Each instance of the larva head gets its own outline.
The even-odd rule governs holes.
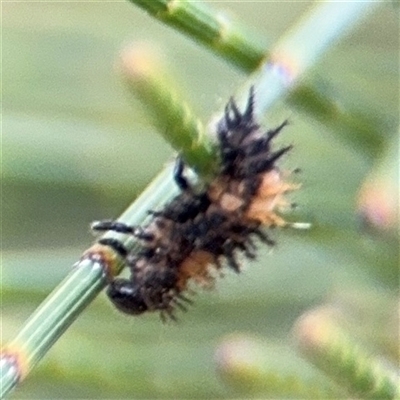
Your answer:
[[[142,296],[138,287],[134,285],[131,281],[124,279],[116,279],[108,286],[107,290],[107,294],[110,299],[117,309],[125,313],[132,315],[138,315],[143,313],[147,311],[148,307],[145,302]]]

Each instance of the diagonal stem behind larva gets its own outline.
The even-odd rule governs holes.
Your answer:
[[[229,17],[199,1],[155,0],[151,1],[141,0],[129,0],[143,9],[155,18],[185,34],[200,43],[231,64],[247,73],[251,73],[260,68],[261,64],[271,61],[274,57],[274,51],[267,50],[257,35],[252,34],[249,30],[231,21]],[[380,122],[359,110],[340,107],[337,101],[329,98],[321,90],[301,82],[297,87],[293,87],[287,98],[288,102],[300,110],[308,113],[318,120],[331,126],[343,139],[361,148],[370,155],[376,155],[382,147],[383,142]],[[320,16],[326,20],[325,24],[311,26],[308,21],[303,19],[302,23],[309,31],[306,37],[298,37],[295,48],[306,53],[308,48],[314,53],[313,41],[326,35],[320,30],[332,27],[334,31],[346,15],[353,15],[345,10],[340,18],[332,18],[331,12],[336,5],[327,3],[327,11]],[[322,9],[324,2],[315,5],[315,9]],[[289,32],[287,37],[297,37],[297,33]],[[336,4],[340,7],[344,6],[344,2]],[[289,54],[288,60],[293,59],[293,55]]]

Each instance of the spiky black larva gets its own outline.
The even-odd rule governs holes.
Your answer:
[[[257,250],[254,237],[269,245],[275,244],[261,228],[287,224],[275,211],[287,203],[284,197],[286,192],[296,189],[297,185],[286,182],[275,163],[289,150],[291,145],[272,152],[272,141],[286,125],[287,120],[274,129],[263,132],[254,117],[255,88],[251,88],[245,110],[242,114],[232,98],[228,103],[223,117],[217,126],[220,166],[219,174],[203,190],[195,191],[184,176],[185,165],[178,156],[173,178],[182,191],[160,211],[152,212],[152,220],[144,228],[128,226],[118,221],[101,221],[93,224],[92,228],[97,231],[110,230],[135,236],[142,241],[141,249],[135,253],[127,252],[119,241],[105,239],[100,242],[111,246],[124,257],[131,274],[129,279],[118,278],[110,282],[107,291],[109,298],[118,309],[129,314],[136,315],[151,311],[159,311],[162,317],[175,318],[175,308],[187,309],[185,305],[191,302],[185,295],[191,283],[196,283],[201,286],[212,285],[216,271],[221,269],[223,261],[236,272],[241,271],[236,253],[241,252],[248,258],[255,259]]]

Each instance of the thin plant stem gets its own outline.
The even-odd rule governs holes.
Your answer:
[[[23,379],[29,371],[42,357],[52,345],[63,333],[87,304],[91,302],[94,298],[105,285],[105,265],[100,260],[94,260],[85,259],[78,263],[59,286],[52,292],[30,318],[14,340],[2,350],[0,366],[4,369],[1,382],[2,396],[15,384]]]
[[[350,396],[357,398],[386,399],[400,399],[400,380],[396,371],[369,354],[334,321],[332,310],[322,308],[313,310],[301,317],[296,324],[294,331],[298,347],[303,356],[348,392]]]
[[[379,3],[375,2],[319,2],[282,37],[272,51],[269,59],[261,65],[259,69],[250,76],[241,92],[241,98],[245,101],[250,85],[254,85],[260,94],[256,104],[258,113],[263,114],[276,100],[284,95],[297,84],[300,76],[316,62],[328,48],[344,34],[364,14],[371,11]]]
[[[340,3],[336,2],[323,2],[318,4],[293,27],[278,43],[272,52],[270,59],[261,64],[260,68],[252,74],[238,93],[239,102],[243,107],[247,102],[250,86],[255,86],[256,98],[254,111],[256,116],[261,116],[280,98],[286,94],[298,81],[302,74],[319,59],[325,50],[350,28],[351,24],[368,11],[372,10],[377,3],[359,2]],[[149,59],[147,54],[135,52],[133,56],[129,53],[123,57],[122,72],[130,90],[141,99],[151,117],[154,124],[167,141],[176,149],[192,168],[204,177],[215,170],[216,158],[210,138],[204,135],[201,124],[195,121],[191,113],[186,110],[176,111],[182,103],[177,101],[175,91],[164,83],[169,79],[159,79],[160,73],[154,66],[157,62]],[[220,120],[224,110],[214,116],[212,120]],[[180,116],[181,124],[174,119],[176,115]],[[194,121],[187,124],[187,118]],[[318,36],[312,33],[318,30]]]
[[[248,30],[231,21],[228,16],[209,7],[200,1],[180,0],[129,0],[134,4],[142,8],[152,16],[157,19],[187,35],[202,44],[239,68],[247,72],[254,70],[262,61],[267,55],[264,47],[260,42],[256,35],[252,35]]]
[[[92,300],[106,284],[108,279],[116,275],[122,267],[121,259],[107,246],[95,245],[85,252],[80,261],[75,265],[73,270],[58,287],[49,296],[27,322],[14,340],[4,348],[0,361],[0,378],[2,397],[26,377],[29,372],[70,325],[79,314]],[[299,73],[316,61],[325,47],[342,33],[344,27],[354,21],[346,16],[347,3],[333,3],[338,10],[341,4],[343,13],[337,13],[336,30],[322,28],[327,24],[321,24],[319,34],[308,37],[306,56],[297,53],[291,54],[285,46],[279,48],[286,51],[281,55],[272,63],[265,63],[258,74],[251,78],[247,86],[256,82],[256,87],[268,87],[268,92],[259,91],[257,113],[262,113],[293,84]],[[168,166],[118,220],[131,225],[141,224],[147,215],[147,210],[151,209],[173,197],[178,191],[171,178],[171,166]],[[207,147],[209,143],[200,141],[196,152],[202,155],[200,164],[196,164],[196,156],[190,165],[201,172],[203,165],[208,162],[213,163],[212,154]],[[181,125],[190,127],[191,132],[179,134],[183,144],[185,135],[192,137],[198,137],[192,128],[199,125],[195,122],[191,123],[186,120],[192,113],[182,112],[178,114],[185,118]],[[295,43],[298,35],[303,35],[309,20],[305,19],[297,30],[293,31],[283,43]],[[363,3],[354,3],[353,19],[368,7]],[[135,243],[129,238],[123,238],[125,244],[130,251]],[[185,158],[190,152],[184,144],[180,148]],[[105,236],[121,239],[120,235],[108,231]],[[170,141],[176,144],[176,136],[172,132]],[[311,14],[310,23],[315,23],[315,14]],[[322,3],[327,14],[330,8]],[[161,107],[161,111],[168,110],[168,107]],[[157,90],[157,84],[150,89]],[[296,70],[292,67],[301,65]],[[169,140],[170,135],[164,135]],[[288,60],[294,64],[287,63]]]
[[[118,274],[124,266],[122,261],[111,247],[95,244],[86,251],[70,273],[47,298],[28,320],[14,340],[3,348],[0,359],[0,369],[1,397],[5,396],[13,387],[24,379],[30,371],[44,356],[52,345],[72,323],[83,309],[88,305],[107,284],[110,279]],[[183,146],[189,146],[189,150],[185,153],[186,159],[199,166],[199,170],[203,172],[208,169],[200,163],[204,157],[208,162],[211,157],[210,144],[204,138],[202,126],[185,103],[179,101],[175,89],[159,79],[160,74],[169,80],[161,68],[139,68],[145,64],[149,67],[151,62],[146,54],[140,53],[142,57],[135,57],[134,64],[137,70],[133,71],[126,58],[122,66],[135,85],[152,118],[153,123],[162,131],[171,123],[171,117],[178,130],[172,134],[171,142],[179,149]],[[169,163],[163,170],[121,216],[119,221],[132,225],[140,225],[149,217],[148,210],[155,209],[175,196],[179,190],[172,179],[173,163]],[[102,238],[117,238],[127,249],[133,249],[135,242],[133,237],[107,232]],[[191,149],[195,149],[194,154]]]
[[[334,130],[336,134],[345,142],[352,146],[357,150],[361,150],[371,157],[375,156],[384,150],[385,137],[381,133],[385,131],[384,121],[379,118],[368,115],[362,111],[348,106],[344,107],[340,102],[333,101],[326,96],[320,91],[314,90],[309,86],[303,85],[298,85],[291,91],[286,100],[289,105],[296,107],[297,110],[305,112],[309,114],[315,119]]]
[[[80,261],[75,264],[72,270],[60,284],[45,300],[26,322],[16,337],[2,349],[0,360],[0,397],[2,398],[28,375],[29,371],[40,361],[55,342],[69,327],[85,307],[89,305],[106,284],[109,278],[118,274],[123,267],[122,260],[109,247],[95,244],[84,253]],[[141,224],[148,216],[148,208],[155,208],[160,204],[176,195],[178,190],[172,182],[172,164],[170,164],[156,177],[148,187],[122,215],[119,220],[131,224]],[[128,237],[121,237],[120,240],[127,246],[133,247],[132,240]],[[108,232],[104,237],[112,236]]]
[[[266,341],[244,334],[229,334],[218,346],[214,357],[218,373],[225,383],[238,393],[250,398],[258,394],[265,398],[273,398],[277,397],[309,399],[332,399],[340,397],[340,391],[318,372],[306,377],[302,375],[304,366],[296,357],[285,359],[284,352],[279,360],[281,364],[283,359],[294,367],[279,371],[279,367],[271,358],[271,344]]]
[[[215,147],[209,135],[207,135],[201,122],[195,115],[187,103],[178,92],[177,85],[166,71],[159,56],[154,52],[148,44],[144,46],[139,43],[127,48],[122,52],[118,66],[122,76],[130,92],[139,99],[151,121],[158,131],[183,158],[185,162],[193,167],[199,175],[206,176],[210,175],[217,169],[217,159],[215,153]]]
[[[263,64],[270,62],[275,63],[276,50],[268,50],[262,45],[260,39],[248,29],[232,21],[227,15],[204,4],[200,1],[186,0],[182,1],[170,0],[128,0],[144,10],[153,17],[181,32],[204,46],[237,68],[247,73],[255,72]],[[339,106],[337,101],[331,99],[319,90],[309,85],[302,83],[291,88],[287,98],[288,103],[303,112],[308,112],[311,116],[335,129],[342,138],[351,144],[355,144],[369,155],[377,155],[383,146],[382,127],[380,123],[359,110]],[[341,29],[339,26],[342,22],[351,23],[363,7],[358,7],[358,3],[364,3],[366,9],[378,2],[318,2],[318,14],[313,23],[309,23],[309,16],[306,24],[301,23],[304,28],[301,38],[299,31],[295,35],[288,33],[291,38],[297,38],[290,49],[285,49],[286,53],[290,53],[290,58],[299,58],[293,53],[300,49],[304,54],[304,59],[313,64],[312,54],[307,54],[308,49],[315,55],[317,48],[309,43],[319,38],[325,39],[329,33],[328,30],[332,29],[333,38],[338,36],[337,31]],[[344,14],[333,17],[329,12],[336,10]],[[318,18],[324,21],[321,25]],[[298,68],[293,64],[291,68]],[[349,20],[345,21],[347,16]]]

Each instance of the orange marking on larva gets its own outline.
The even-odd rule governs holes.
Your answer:
[[[253,202],[252,204],[246,213],[246,217],[250,220],[259,222],[266,227],[277,226],[286,226],[286,221],[271,210],[266,209],[265,203],[261,202]]]
[[[192,280],[200,286],[206,287],[212,285],[213,281],[213,278],[210,274],[209,267],[214,263],[215,257],[210,253],[205,251],[199,250],[200,251],[195,251],[190,254],[189,257],[184,260],[179,267],[179,274],[178,287],[182,290],[186,289],[189,280]]]
[[[217,203],[220,199],[223,194],[226,193],[228,186],[229,181],[228,181],[227,177],[218,177],[212,181],[209,186],[207,191],[208,195],[212,201]]]
[[[245,186],[243,181],[229,179],[229,177],[224,176],[222,177],[217,177],[210,185],[208,192],[207,192],[209,196],[213,203],[218,204],[221,209],[227,212],[232,213],[236,211],[242,207],[245,203],[243,198],[243,194],[245,190]]]
[[[260,198],[262,199],[257,198],[252,201],[246,213],[247,218],[252,219],[260,219],[252,217],[255,215],[259,215],[272,213],[274,209],[275,209],[277,204],[278,198],[277,196],[271,196],[273,197],[265,198]]]
[[[251,201],[246,213],[247,219],[258,221],[266,226],[285,226],[286,224],[285,220],[276,214],[273,210],[278,210],[290,204],[284,196],[285,193],[298,189],[301,185],[286,182],[281,179],[287,174],[275,169],[264,174],[261,180],[260,185],[255,196]]]
[[[242,199],[235,195],[230,193],[225,193],[221,195],[219,203],[220,207],[225,211],[229,212],[233,212],[239,209],[244,203],[243,199]]]
[[[268,197],[273,195],[282,194],[286,192],[291,191],[298,189],[301,185],[285,182],[282,179],[282,174],[277,170],[273,170],[263,175],[261,182],[256,195],[258,197]]]
[[[223,117],[216,125],[216,136],[219,142],[220,171],[212,181],[200,189],[191,185],[184,173],[186,165],[178,158],[173,177],[182,192],[161,209],[156,211],[148,225],[138,229],[118,223],[114,223],[116,232],[125,231],[135,236],[137,232],[141,232],[141,248],[136,254],[125,250],[123,243],[111,242],[122,255],[126,253],[126,263],[131,275],[128,279],[116,279],[110,282],[107,293],[117,308],[131,315],[138,315],[148,312],[156,311],[175,320],[174,311],[176,307],[185,309],[184,303],[190,301],[184,292],[190,292],[192,283],[205,287],[212,287],[223,263],[236,272],[240,272],[239,253],[251,259],[256,258],[256,245],[253,239],[258,239],[271,246],[275,243],[262,228],[289,225],[277,212],[289,204],[285,194],[296,189],[300,186],[287,181],[289,174],[278,169],[278,160],[290,150],[291,146],[274,149],[273,139],[287,124],[287,120],[273,130],[264,131],[255,119],[254,111],[255,89],[251,88],[247,105],[241,113],[233,99],[228,102]],[[110,254],[95,250],[89,256],[104,257],[107,263],[115,264],[106,257]],[[288,71],[281,67],[283,78]],[[170,5],[178,4],[171,1]]]

